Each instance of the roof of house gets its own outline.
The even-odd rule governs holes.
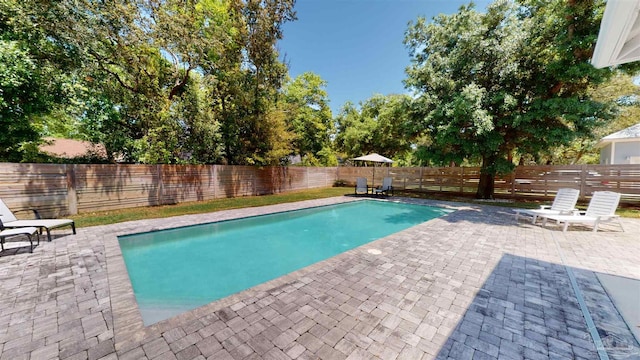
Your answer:
[[[595,67],[600,68],[617,65],[640,60],[640,17],[638,16],[640,11],[640,0],[609,0],[606,4],[605,11],[601,23],[598,37],[591,62]]]
[[[598,147],[604,146],[609,143],[613,142],[617,140],[623,140],[636,139],[640,140],[640,123],[634,125],[614,133],[602,138],[596,145]]]
[[[640,138],[640,123],[634,125],[604,137],[602,140],[627,139],[632,138]]]
[[[96,154],[102,157],[106,158],[106,148],[101,144],[96,144],[86,141],[71,139],[67,139],[48,137],[44,137],[45,143],[39,147],[40,151],[50,154],[50,155],[62,158],[72,158],[79,157],[91,154]]]

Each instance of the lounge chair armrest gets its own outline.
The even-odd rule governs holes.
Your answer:
[[[31,208],[29,209],[22,209],[14,211],[14,213],[25,212],[32,212],[34,216],[35,219],[42,219],[41,215],[40,214],[36,209]]]
[[[37,211],[39,210],[33,209],[29,209],[34,213],[35,219],[42,219],[42,218],[39,212]]]
[[[549,205],[540,205],[540,209],[549,209],[552,207]]]

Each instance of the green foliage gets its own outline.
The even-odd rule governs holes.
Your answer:
[[[283,111],[286,115],[289,131],[296,135],[293,141],[293,151],[295,155],[300,155],[303,159],[303,164],[311,166],[330,165],[336,161],[331,149],[331,137],[335,132],[328,96],[325,89],[327,84],[319,75],[310,72],[306,72],[285,84],[283,91],[284,98]]]
[[[336,118],[338,129],[335,141],[337,149],[342,152],[349,158],[355,157],[370,153],[376,152],[388,157],[401,157],[411,150],[406,126],[409,121],[409,116],[411,104],[411,98],[406,95],[390,95],[386,96],[378,94],[361,103],[358,110],[350,101],[344,105]]]
[[[461,7],[458,13],[450,16],[440,15],[429,24],[422,18],[411,24],[406,33],[405,42],[412,55],[412,64],[407,70],[406,85],[418,93],[412,108],[412,129],[414,136],[426,140],[420,153],[425,156],[424,161],[439,164],[467,161],[481,162],[483,175],[478,188],[478,197],[489,198],[493,196],[494,175],[513,171],[512,157],[517,154],[526,155],[539,154],[550,148],[571,143],[574,139],[590,137],[594,129],[610,117],[610,108],[604,104],[589,98],[588,88],[605,80],[611,70],[596,70],[588,63],[598,31],[603,2],[588,0],[568,2],[558,0],[541,2],[533,1],[494,1],[484,14],[476,12],[472,4]]]
[[[169,114],[180,127],[178,131],[180,135],[178,146],[181,152],[177,156],[186,161],[194,163],[205,163],[212,164],[220,162],[222,158],[222,146],[219,121],[216,113],[210,105],[211,91],[203,82],[201,76],[193,73],[189,82],[186,86],[184,91],[176,101]]]
[[[36,65],[27,51],[22,50],[16,41],[0,40],[0,126],[2,130],[0,134],[0,161],[13,161],[20,160],[20,144],[25,141],[32,141],[37,139],[37,133],[29,121],[30,116],[43,112],[45,103],[38,100],[37,81],[38,75]]]
[[[287,128],[285,115],[281,110],[276,108],[277,109],[271,109],[266,115],[265,121],[262,125],[265,127],[260,131],[264,134],[265,142],[265,154],[264,158],[260,159],[258,164],[263,164],[276,165],[286,163],[288,155],[292,153],[292,143],[294,136]]]
[[[338,179],[334,181],[333,187],[343,187],[347,185],[347,181],[342,179]]]
[[[596,143],[603,137],[638,123],[640,116],[640,87],[635,84],[632,76],[618,71],[612,78],[590,90],[588,95],[593,99],[610,105],[614,115],[612,121],[603,124],[593,129],[593,136],[579,137],[567,145],[558,146],[541,153],[536,162],[559,164],[599,164],[600,149],[595,147]],[[523,164],[528,160],[536,160],[524,158]]]
[[[37,145],[38,135],[60,135],[104,143],[110,159],[151,163],[211,163],[223,161],[240,164],[265,164],[281,162],[283,146],[276,141],[275,129],[281,130],[283,121],[270,115],[287,72],[286,66],[279,61],[275,43],[282,38],[282,23],[296,19],[292,0],[210,0],[184,1],[124,0],[112,2],[97,2],[89,0],[63,0],[52,2],[37,0],[0,0],[0,39],[3,43],[0,68],[3,78],[2,109],[7,111],[0,120],[13,127],[1,140],[0,156],[12,156],[15,161],[21,160],[21,144],[28,140]]]
[[[47,114],[59,102],[65,98],[60,93],[60,73],[57,69],[67,69],[69,61],[65,58],[71,54],[62,46],[49,40],[46,32],[33,15],[34,11],[46,11],[30,1],[0,0],[0,126],[3,130],[0,136],[0,161],[21,161],[26,149],[22,144],[39,141],[38,126],[33,119]]]

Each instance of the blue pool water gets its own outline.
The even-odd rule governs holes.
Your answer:
[[[119,242],[133,288],[144,322],[148,325],[276,278],[372,241],[450,212],[446,209],[417,205],[366,200],[348,203],[165,230],[119,237]]]

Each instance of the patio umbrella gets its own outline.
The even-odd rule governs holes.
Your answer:
[[[380,155],[376,153],[372,153],[372,154],[362,156],[355,158],[351,159],[353,160],[360,161],[365,161],[377,163],[387,163],[389,164],[394,162],[394,161],[390,159]]]
[[[390,164],[394,162],[394,161],[390,159],[380,155],[376,153],[371,153],[373,154],[370,154],[351,159],[351,160],[355,161],[359,161],[370,162],[374,163],[372,185],[375,186],[375,163],[388,164]]]

